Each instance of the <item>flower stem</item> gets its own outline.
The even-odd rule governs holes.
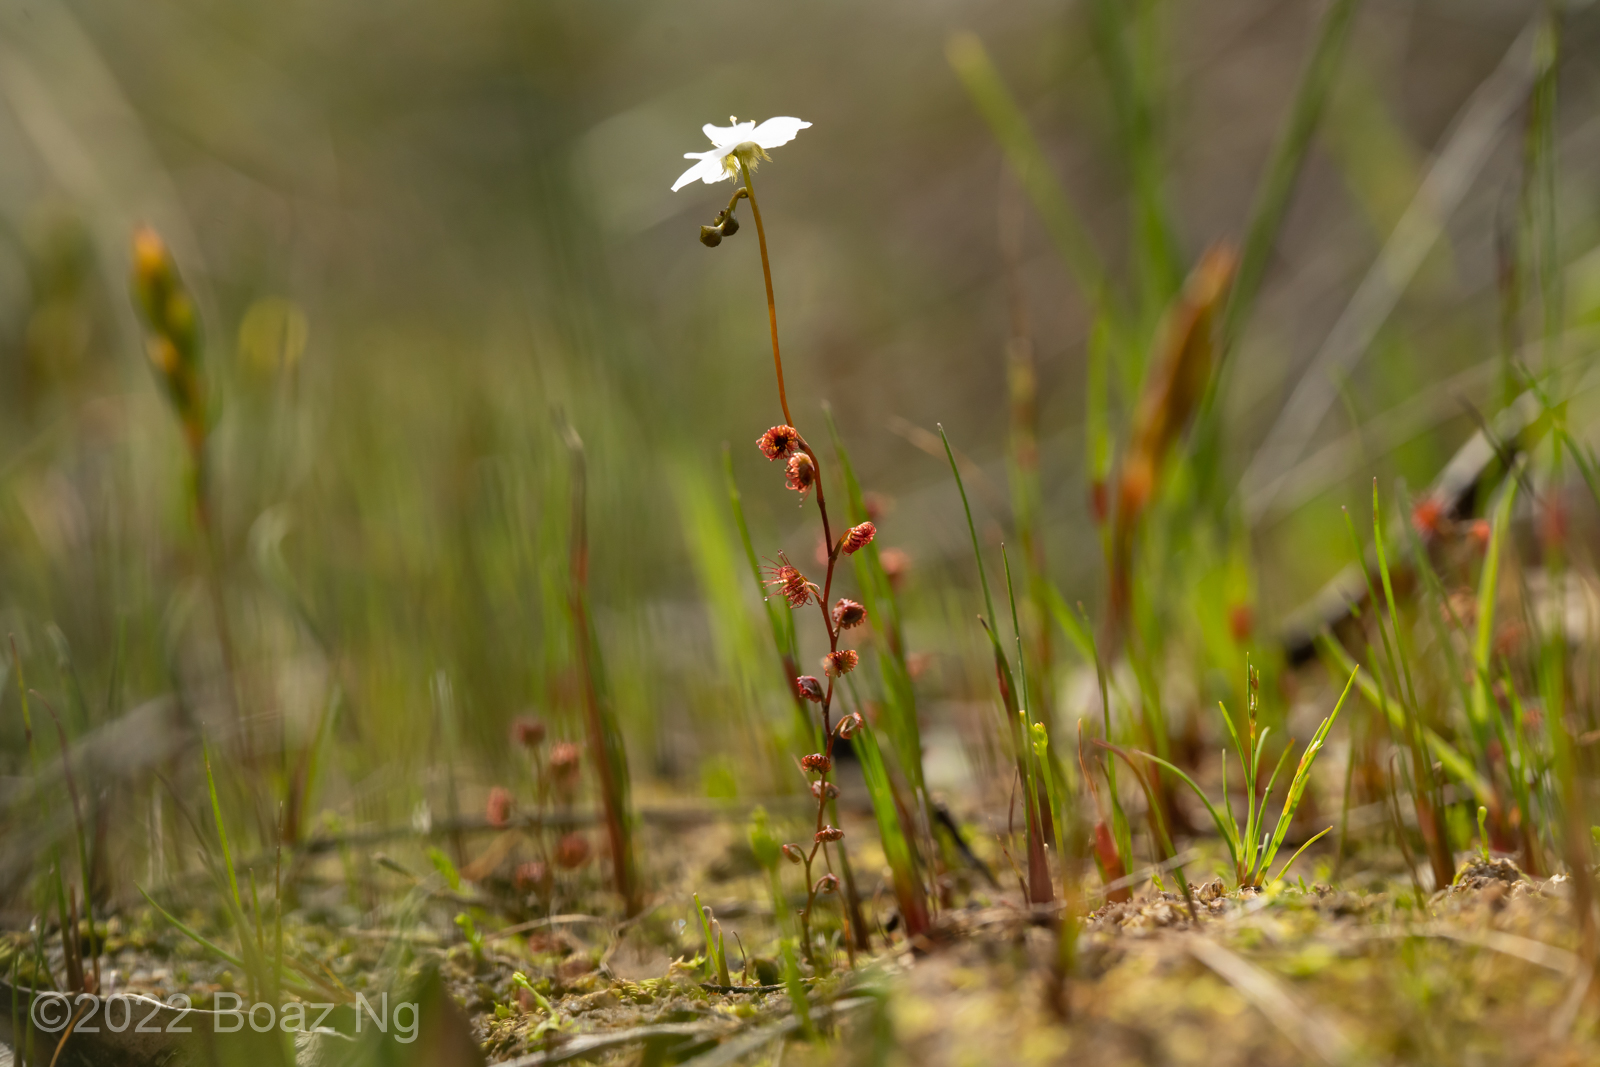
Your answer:
[[[767,248],[760,211],[753,189],[752,177],[748,164],[741,160],[740,164],[743,175],[744,185],[750,201],[752,213],[756,226],[765,282],[775,368],[780,401],[786,425],[794,426],[787,403],[784,377],[780,354],[774,292]]]

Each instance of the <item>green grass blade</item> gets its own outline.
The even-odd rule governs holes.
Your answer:
[[[1155,50],[1151,45],[1153,16],[1152,4],[1122,0],[1095,0],[1090,13],[1094,42],[1106,72],[1117,119],[1122,153],[1125,157],[1133,205],[1133,248],[1141,298],[1141,313],[1147,323],[1153,323],[1182,282],[1178,248],[1163,187],[1164,167],[1158,140],[1154,101],[1157,68]],[[1130,45],[1129,36],[1139,38]]]
[[[706,911],[696,892],[692,894],[695,911],[701,928],[706,946],[706,956],[705,973],[708,981],[715,978],[718,971],[716,945]]]
[[[1194,793],[1206,808],[1230,852],[1230,855],[1237,867],[1239,861],[1238,834],[1230,814],[1229,818],[1226,822],[1205,794],[1189,775],[1180,768],[1170,762],[1150,753],[1140,752],[1141,756],[1155,762],[1178,776]],[[1227,800],[1225,796],[1222,803],[1227,806]]]
[[[985,604],[986,617],[992,622],[997,620],[983,562],[981,550],[969,501],[960,472],[947,436],[941,424],[936,424],[954,478],[960,495],[972,545]],[[991,630],[991,636],[998,648],[998,636]]]
[[[202,754],[206,775],[208,790],[217,830],[218,838],[230,889],[235,907],[242,913],[242,902],[225,824],[221,810],[220,803],[209,756],[209,747],[202,741]]]
[[[1422,731],[1424,743],[1431,757],[1439,762],[1447,773],[1468,786],[1480,803],[1489,803],[1493,796],[1493,790],[1474,765],[1446,740],[1424,724]],[[1403,735],[1407,732],[1406,720],[1396,698],[1380,691],[1379,685],[1368,671],[1357,676],[1357,688],[1373,707],[1382,711],[1395,731]],[[1318,637],[1317,645],[1339,671],[1353,671],[1356,665],[1339,643],[1325,631]]]
[[[1285,863],[1274,878],[1270,879],[1268,884],[1273,884],[1282,879],[1288,870],[1305,850],[1332,830],[1330,826],[1306,841]]]
[[[891,782],[873,728],[864,725],[853,737],[879,831],[885,858],[890,868],[894,890],[910,934],[915,934],[926,928],[928,917],[922,884],[918,878],[911,845],[912,835],[902,825]]]
[[[150,906],[156,910],[170,925],[194,942],[228,963],[244,971],[245,967],[243,960],[214,943],[165,910],[139,885],[134,886]]]
[[[1251,313],[1295,187],[1341,65],[1359,0],[1333,0],[1323,15],[1312,50],[1298,81],[1287,117],[1256,192],[1236,274],[1221,327],[1219,357],[1225,360]]]
[[[1105,269],[1065,191],[1051,170],[1023,112],[1004,83],[980,39],[970,32],[957,32],[947,40],[946,56],[981,114],[1045,224],[1046,230],[1057,250],[1073,274],[1085,298],[1093,298],[1105,288]]]
[[[1499,562],[1516,497],[1519,481],[1514,472],[1504,482],[1494,511],[1489,542],[1486,551],[1476,601],[1476,631],[1473,649],[1475,672],[1472,701],[1469,706],[1475,731],[1482,735],[1489,725],[1491,703],[1490,686],[1496,603],[1499,574]]]
[[[1358,666],[1352,669],[1351,674],[1331,714],[1322,722],[1311,743],[1307,745],[1290,785],[1271,843],[1263,858],[1261,868],[1263,873],[1270,868],[1272,861],[1280,847],[1309,784],[1311,768],[1354,685],[1360,671]]]

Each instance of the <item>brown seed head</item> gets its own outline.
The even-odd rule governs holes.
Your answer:
[[[797,844],[791,843],[787,843],[782,846],[782,854],[791,862],[798,865],[804,863],[804,852]]]
[[[873,522],[868,521],[851,528],[845,536],[842,549],[847,554],[852,554],[869,544],[874,540],[876,533],[876,528]]]
[[[491,789],[486,802],[486,818],[491,826],[497,828],[503,828],[509,825],[513,802],[512,796],[506,789],[496,786]]]
[[[832,763],[831,758],[824,754],[818,753],[812,753],[801,758],[801,766],[807,771],[821,774],[825,774],[831,769]]]
[[[866,610],[862,604],[846,598],[841,598],[835,604],[832,615],[836,627],[840,629],[849,629],[859,625],[866,620]]]
[[[847,739],[860,730],[864,726],[864,721],[859,713],[852,713],[840,720],[835,729],[839,737]]]
[[[801,439],[797,429],[787,425],[773,426],[759,438],[757,443],[760,450],[770,461],[788,457],[799,449]]]
[[[839,789],[833,782],[816,781],[811,784],[811,789],[814,799],[835,799],[839,794]]]
[[[837,891],[839,884],[838,876],[828,873],[819,878],[813,889],[816,894],[823,895]]]
[[[844,836],[844,831],[831,825],[827,825],[822,829],[816,832],[813,839],[818,842],[835,842],[841,840]]]
[[[824,699],[824,692],[820,681],[814,676],[805,675],[795,679],[796,692],[803,698],[820,704]]]
[[[587,837],[581,833],[571,832],[560,838],[555,849],[555,862],[565,869],[573,869],[583,866],[590,858],[591,848]]]
[[[856,651],[847,649],[842,649],[830,653],[823,658],[823,665],[826,674],[831,677],[839,677],[854,669],[860,659]]]

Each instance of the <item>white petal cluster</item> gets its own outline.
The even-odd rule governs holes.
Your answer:
[[[813,124],[793,117],[774,117],[758,124],[752,121],[742,122],[730,117],[731,126],[723,127],[707,124],[702,129],[714,146],[710,151],[685,153],[685,158],[698,161],[678,178],[671,189],[676,191],[698,179],[709,185],[737,175],[741,160],[752,165],[759,159],[767,159],[766,150],[786,144],[801,130]]]

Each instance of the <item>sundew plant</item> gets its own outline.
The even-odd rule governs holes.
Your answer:
[[[465,1067],[1013,1064],[1441,1065],[1600,1062],[1600,199],[1600,6],[1571,0],[1460,4],[1150,0],[924,5],[285,5],[77,0],[0,11],[0,1062],[29,1067]]]
[[[870,520],[836,531],[830,522],[820,462],[815,451],[793,423],[784,378],[775,298],[766,235],[754,189],[753,172],[771,149],[786,144],[811,123],[782,116],[759,123],[734,121],[729,127],[704,126],[715,147],[707,152],[685,154],[700,161],[676,180],[674,192],[697,179],[711,185],[731,178],[742,182],[712,224],[702,227],[701,242],[712,248],[738,229],[736,207],[747,198],[757,233],[770,323],[774,370],[783,423],[765,430],[755,445],[769,461],[783,463],[786,487],[801,496],[814,495],[822,530],[826,570],[820,585],[810,580],[780,552],[769,567],[765,585],[791,609],[818,608],[829,648],[821,663],[823,678],[808,674],[796,675],[791,683],[797,696],[818,707],[823,751],[802,755],[797,765],[808,776],[817,805],[815,827],[809,847],[792,842],[782,845],[782,854],[803,869],[807,895],[799,914],[804,955],[815,961],[810,919],[818,896],[839,891],[840,877],[831,870],[830,845],[841,845],[846,832],[827,821],[831,801],[838,796],[838,788],[830,781],[836,740],[849,738],[864,724],[859,712],[834,716],[836,689],[860,661],[857,650],[840,647],[841,638],[866,622],[866,609],[860,602],[834,594],[835,570],[842,557],[854,555],[874,542],[877,528]],[[853,933],[846,928],[845,943],[854,945]],[[827,873],[815,871],[819,854]]]

